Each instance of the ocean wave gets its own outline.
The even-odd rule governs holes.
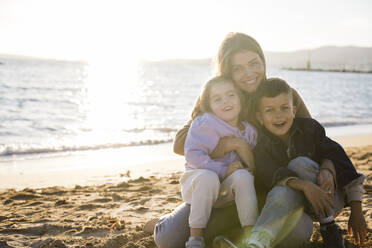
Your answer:
[[[0,157],[5,157],[23,155],[36,155],[57,153],[66,152],[74,152],[94,150],[108,149],[112,149],[125,147],[147,145],[153,145],[171,142],[173,139],[163,139],[161,140],[145,140],[136,142],[122,143],[116,143],[102,144],[90,145],[70,146],[66,145],[54,146],[30,145],[21,144],[5,145],[0,145]]]
[[[325,127],[333,127],[344,126],[348,126],[360,124],[361,123],[350,121],[344,121],[342,122],[337,121],[333,122],[321,122],[321,124]]]
[[[147,131],[155,131],[165,133],[177,132],[180,129],[175,128],[165,127],[144,127],[142,128],[137,128],[127,129],[123,129],[122,131],[130,133],[130,132],[137,133]]]
[[[321,124],[325,127],[337,127],[346,126],[363,125],[371,125],[372,123],[372,121],[370,119],[366,120],[362,120],[360,119],[356,121],[339,121],[329,122],[325,121],[325,122],[320,121]]]

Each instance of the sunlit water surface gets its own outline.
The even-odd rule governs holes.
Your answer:
[[[21,59],[1,59],[0,74],[0,156],[32,154],[46,154],[63,151],[78,151],[170,142],[176,132],[189,118],[192,107],[202,85],[212,74],[209,63],[173,62],[153,62],[127,63],[115,61],[107,61],[99,63],[92,63]],[[356,124],[372,125],[372,74],[291,71],[272,68],[268,68],[268,75],[282,77],[300,93],[313,116],[327,127],[334,126],[352,126]]]

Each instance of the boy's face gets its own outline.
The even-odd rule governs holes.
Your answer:
[[[227,81],[225,82],[219,82],[212,86],[210,90],[209,105],[213,113],[218,117],[233,126],[237,125],[241,108],[239,95],[234,87],[232,82]]]
[[[274,97],[264,97],[259,100],[259,108],[257,113],[256,111],[256,116],[259,122],[264,125],[266,129],[276,136],[286,141],[289,137],[289,130],[292,126],[296,110],[294,105],[293,107],[293,100],[291,95],[286,93],[282,93]]]

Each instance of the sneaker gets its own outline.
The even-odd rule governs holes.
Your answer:
[[[324,247],[329,248],[345,248],[344,241],[340,227],[335,223],[333,221],[333,223],[321,225],[320,229],[321,235],[323,239],[324,245]]]
[[[267,232],[261,231],[256,231],[258,230],[251,232],[249,238],[244,240],[242,246],[238,248],[268,248],[272,247],[273,238]]]
[[[185,247],[186,248],[205,248],[204,238],[202,237],[190,237],[188,241],[186,242]]]
[[[238,248],[234,243],[225,237],[223,236],[216,236],[218,237],[214,238],[212,245],[213,248]]]

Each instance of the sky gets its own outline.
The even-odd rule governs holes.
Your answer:
[[[92,61],[105,59],[126,60],[140,59],[155,60],[182,58],[192,59],[213,57],[227,32],[242,32],[250,35],[257,39],[265,51],[289,51],[315,48],[328,45],[372,47],[372,0],[314,0],[310,1],[290,0],[180,0],[138,0],[132,1],[90,0],[0,0],[0,54],[13,54],[49,58]]]

